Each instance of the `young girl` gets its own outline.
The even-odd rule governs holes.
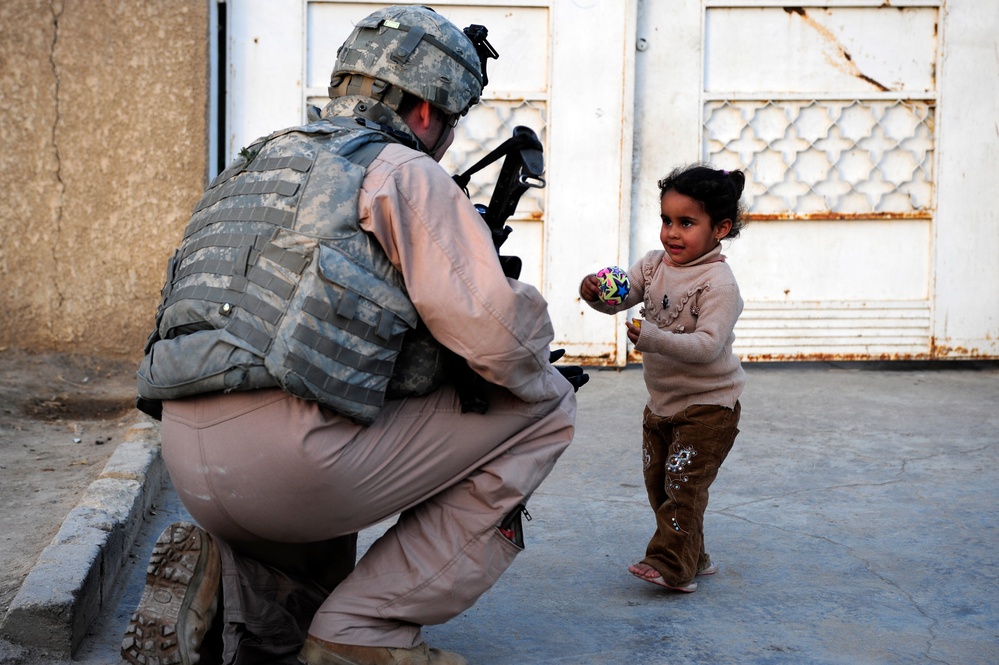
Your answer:
[[[737,437],[740,414],[739,398],[746,378],[739,359],[733,352],[733,328],[744,306],[736,280],[721,251],[720,240],[737,237],[742,227],[740,198],[746,181],[742,171],[724,171],[698,165],[675,170],[659,182],[662,224],[660,239],[664,248],[650,251],[628,271],[632,290],[619,306],[610,306],[598,300],[599,285],[595,274],[584,277],[579,294],[593,309],[610,314],[641,304],[643,321],[627,322],[627,337],[643,355],[644,375],[649,395],[643,418],[643,461],[646,489],[656,517],[656,530],[647,547],[645,559],[628,567],[637,578],[669,589],[689,593],[697,590],[696,575],[712,575],[718,569],[704,549],[703,518],[708,501],[708,489]]]

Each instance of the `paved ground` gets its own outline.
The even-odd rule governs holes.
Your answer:
[[[751,365],[743,405],[742,431],[714,486],[706,520],[708,548],[722,569],[691,596],[667,592],[629,576],[625,567],[642,556],[652,523],[639,472],[640,415],[645,396],[640,369],[595,372],[581,394],[577,439],[529,505],[534,520],[527,524],[528,550],[474,608],[447,624],[425,629],[428,643],[463,653],[475,665],[574,664],[650,665],[662,663],[855,664],[915,663],[988,664],[999,662],[999,589],[997,571],[999,536],[999,363]],[[187,516],[168,486],[151,499],[156,506],[131,527],[138,535],[136,546],[125,557],[124,582],[107,591],[103,606],[72,658],[0,642],[0,664],[115,663],[119,636],[141,592],[143,569],[155,536],[168,522]],[[155,455],[135,464],[155,465]],[[366,544],[380,531],[362,534]],[[83,592],[69,607],[89,597]]]

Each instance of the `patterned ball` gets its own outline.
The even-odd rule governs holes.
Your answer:
[[[596,273],[599,284],[599,299],[606,304],[614,306],[620,305],[627,296],[630,290],[630,282],[627,274],[622,268],[615,266],[602,269]]]

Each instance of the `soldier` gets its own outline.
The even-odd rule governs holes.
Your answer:
[[[576,390],[587,375],[551,363],[552,328],[546,303],[536,288],[504,276],[489,232],[472,204],[437,163],[453,141],[453,127],[482,94],[486,56],[496,56],[480,25],[462,31],[429,8],[406,6],[378,10],[360,22],[338,52],[330,87],[331,101],[313,123],[260,138],[212,183],[197,206],[169,267],[163,297],[138,375],[140,408],[162,419],[162,454],[177,493],[197,524],[176,523],[161,534],[150,561],[145,590],[123,640],[122,656],[130,662],[301,662],[309,664],[465,663],[460,655],[426,647],[420,627],[447,621],[471,606],[500,576],[524,547],[521,517],[527,501],[573,438]],[[487,413],[465,413],[449,375],[455,357],[487,381]],[[397,514],[399,520],[356,562],[356,532]]]

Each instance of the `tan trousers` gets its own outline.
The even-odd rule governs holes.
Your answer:
[[[233,551],[333,589],[314,616],[309,633],[328,641],[370,646],[411,647],[422,643],[421,626],[445,622],[471,606],[507,568],[520,549],[495,527],[536,490],[572,439],[576,400],[568,381],[554,377],[562,392],[550,402],[525,403],[503,389],[493,388],[488,414],[462,414],[456,393],[448,386],[426,397],[390,401],[374,425],[366,427],[278,390],[208,395],[165,403],[162,428],[163,456],[181,501],[198,523]],[[399,521],[371,546],[351,572],[353,534],[397,514]],[[231,563],[222,573],[240,580],[242,595],[254,596],[254,580]]]

